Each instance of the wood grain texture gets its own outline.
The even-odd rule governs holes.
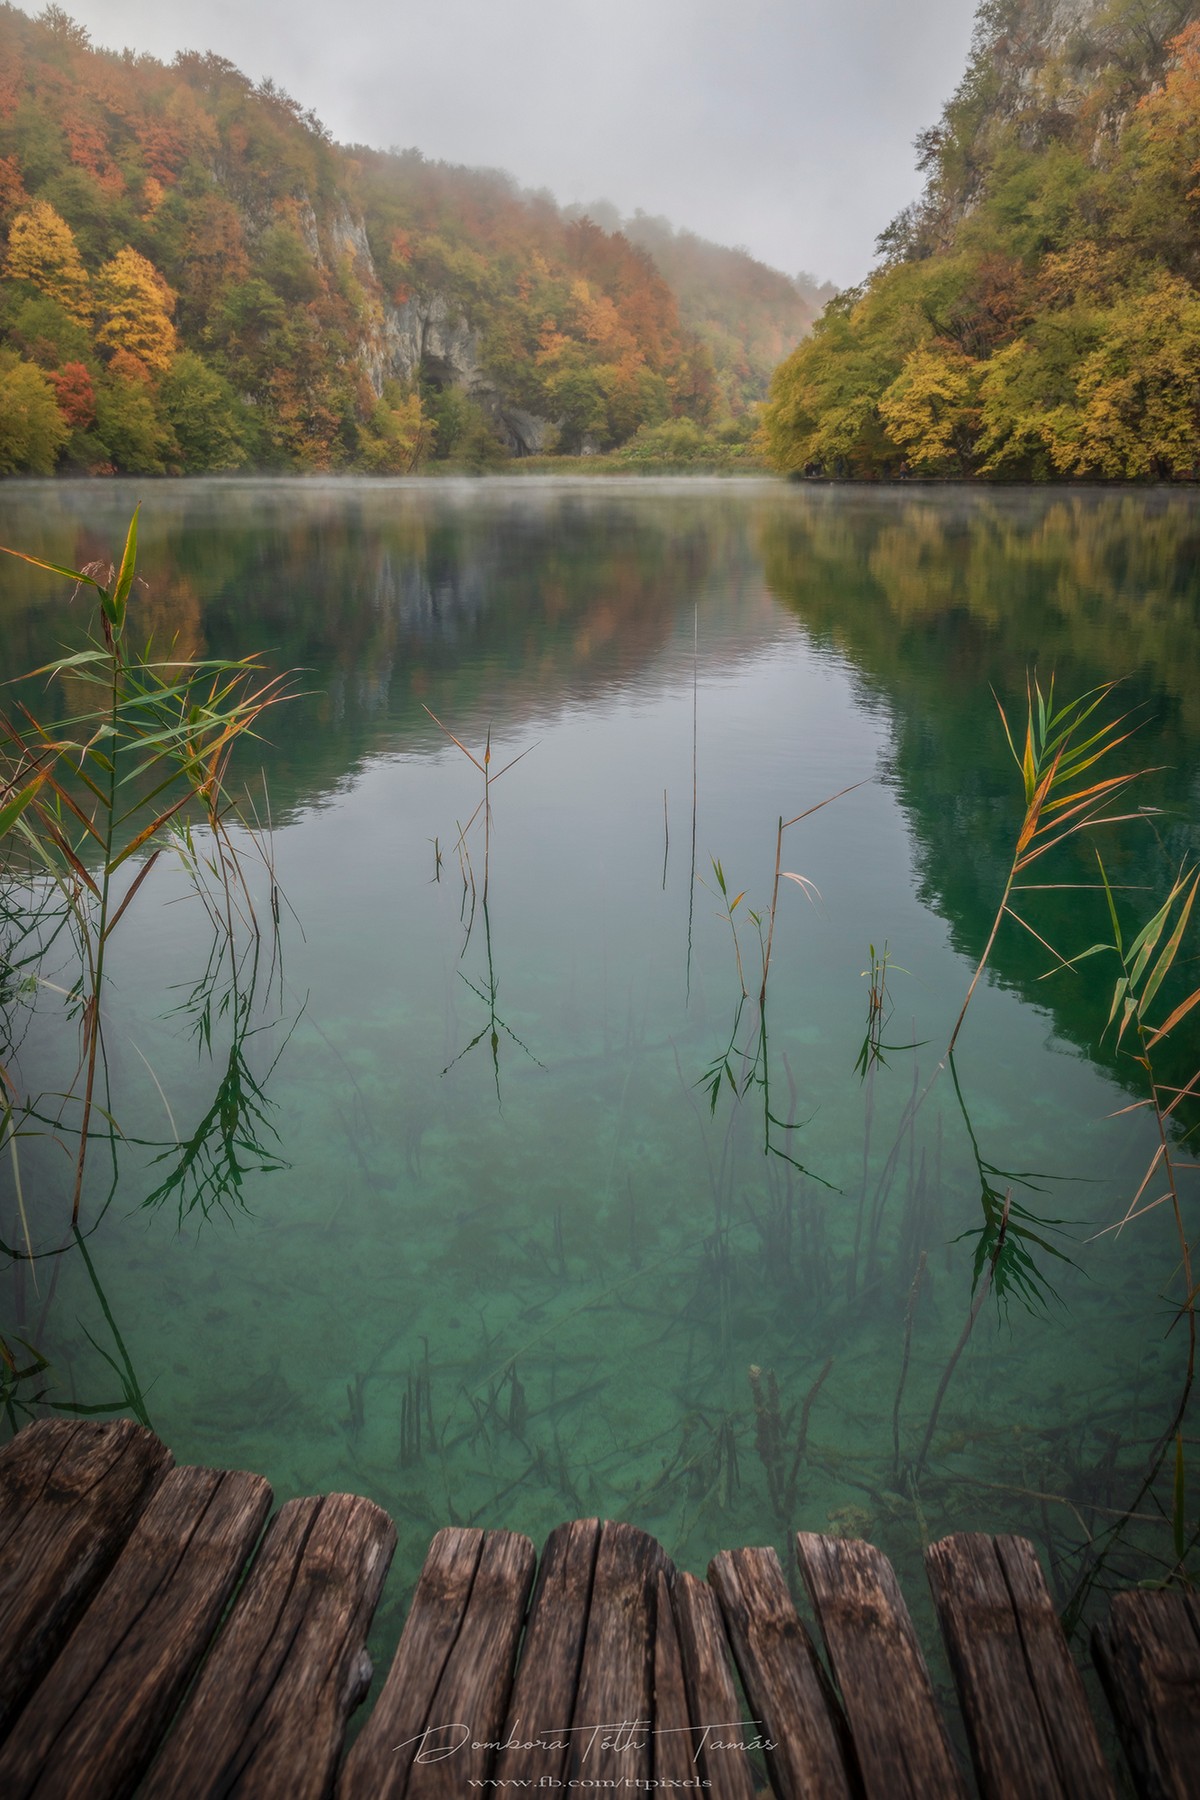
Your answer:
[[[960,1698],[979,1787],[984,1800],[1048,1800],[1115,1800],[1115,1787],[1102,1755],[1080,1676],[1071,1659],[1031,1543],[1018,1537],[959,1533],[929,1547],[926,1568]]]
[[[650,1712],[653,1730],[651,1745],[651,1774],[656,1780],[688,1783],[696,1777],[694,1724],[685,1683],[680,1640],[671,1600],[671,1584],[665,1570],[659,1568],[656,1581]]]
[[[653,1717],[653,1663],[658,1574],[674,1572],[660,1544],[646,1533],[625,1524],[607,1522],[601,1527],[566,1766],[568,1780],[584,1778],[598,1782],[647,1780],[650,1776]]]
[[[695,1766],[692,1773],[709,1782],[710,1800],[753,1800],[756,1786],[743,1744],[756,1736],[743,1722],[743,1708],[733,1680],[730,1653],[716,1595],[708,1584],[685,1572],[677,1572],[670,1597],[677,1625],[685,1681],[692,1713]]]
[[[159,1759],[139,1793],[141,1800],[206,1800],[253,1796],[255,1800],[322,1800],[331,1792],[348,1716],[365,1694],[371,1675],[364,1641],[395,1544],[395,1530],[388,1516],[370,1501],[346,1495],[289,1501],[271,1523],[259,1553]]]
[[[798,1560],[815,1612],[853,1741],[865,1795],[872,1800],[961,1800],[965,1789],[903,1596],[887,1557],[866,1542],[800,1532],[796,1538]]]
[[[1139,1794],[1146,1800],[1184,1800],[1200,1792],[1200,1600],[1193,1591],[1127,1592],[1114,1597],[1107,1627],[1096,1627],[1092,1639],[1097,1667],[1112,1709]]]
[[[218,1625],[227,1600],[270,1509],[270,1487],[260,1476],[197,1468],[173,1469],[162,1481],[88,1611],[30,1699],[0,1753],[0,1792],[9,1800],[103,1800],[133,1793]]]
[[[782,1797],[819,1796],[824,1800],[852,1794],[856,1788],[844,1751],[844,1727],[823,1679],[811,1641],[792,1604],[777,1554],[771,1548],[721,1552],[709,1565],[709,1579],[719,1601],[727,1635],[735,1657],[757,1731],[765,1736],[764,1755],[774,1792]]]
[[[413,1607],[385,1686],[350,1756],[339,1785],[340,1800],[429,1800],[463,1794],[469,1781],[486,1776],[493,1758],[489,1747],[500,1739],[535,1565],[535,1549],[528,1538],[505,1532],[459,1530],[439,1532],[414,1597]]]
[[[172,1464],[171,1454],[147,1429],[130,1421],[46,1420],[27,1425],[0,1454],[0,1739],[5,1735],[24,1702],[45,1673],[116,1558],[159,1481]]]
[[[529,1747],[505,1749],[497,1755],[494,1774],[507,1780],[564,1779],[569,1739],[561,1734],[573,1719],[601,1530],[599,1519],[587,1519],[564,1525],[552,1532],[543,1550],[519,1664],[505,1722],[503,1738]]]

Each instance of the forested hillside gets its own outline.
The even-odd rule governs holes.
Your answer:
[[[763,429],[770,456],[779,468],[868,476],[904,473],[1022,479],[1193,477],[1200,462],[1200,24],[1185,0],[984,0],[966,77],[936,126],[917,141],[926,191],[880,238],[883,262],[861,287],[843,293],[827,308],[814,333],[776,372]]]
[[[834,286],[802,273],[793,279],[749,256],[746,251],[721,246],[642,211],[624,219],[612,204],[601,200],[587,209],[593,221],[647,251],[677,296],[682,321],[697,332],[714,357],[720,393],[735,414],[762,400],[778,362],[810,329],[825,304],[837,293]],[[569,208],[576,216],[584,209]]]
[[[670,426],[744,442],[783,335],[796,342],[816,309],[795,286],[739,252],[713,251],[721,274],[673,284],[646,247],[522,190],[507,176],[334,143],[315,116],[269,82],[256,86],[218,54],[182,54],[169,66],[133,53],[102,50],[56,5],[35,19],[0,3],[0,473],[69,471],[150,473],[350,467],[400,473],[447,456],[477,467],[525,453],[601,451]]]

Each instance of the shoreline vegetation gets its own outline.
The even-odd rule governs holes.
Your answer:
[[[860,478],[913,475],[978,480],[1196,480],[1200,467],[1200,301],[1195,179],[1200,163],[1200,24],[1181,0],[1108,0],[1063,22],[1035,16],[1028,0],[983,0],[967,72],[937,125],[916,140],[926,190],[880,235],[880,263],[862,284],[833,299],[809,336],[775,372],[761,437],[772,464],[784,472],[835,470]]]
[[[818,481],[1195,483],[1200,477],[1200,286],[1194,180],[1200,164],[1200,25],[1184,0],[1099,0],[1064,22],[1025,0],[981,0],[967,72],[938,123],[916,140],[925,191],[880,234],[876,269],[842,294],[802,273],[794,278],[641,213],[625,219],[607,202],[567,208],[502,174],[335,143],[318,118],[268,80],[255,85],[221,55],[186,52],[170,63],[102,49],[56,4],[33,19],[0,3],[0,477],[253,474],[777,474]]]
[[[500,173],[427,160],[421,153],[336,144],[318,118],[268,80],[255,84],[217,53],[182,52],[169,66],[147,56],[102,49],[56,4],[33,19],[0,3],[0,474],[141,475],[330,470],[402,475],[444,461],[484,466],[534,454],[744,455],[773,369],[809,326],[833,288],[783,273],[640,212],[625,219],[607,202],[568,208]]]

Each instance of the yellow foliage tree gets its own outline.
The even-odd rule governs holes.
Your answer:
[[[4,274],[12,280],[28,282],[57,303],[74,319],[85,325],[90,324],[92,313],[90,283],[70,227],[51,205],[44,201],[35,201],[12,222],[4,267]]]
[[[176,352],[176,335],[171,320],[176,296],[152,264],[128,245],[98,271],[95,285],[99,322],[95,338],[102,347],[132,355],[154,373],[166,372]]]
[[[369,423],[360,428],[360,458],[366,468],[377,474],[409,474],[417,468],[433,441],[431,424],[424,414],[420,394],[406,394],[397,382],[387,382]]]
[[[965,471],[969,464],[979,424],[978,393],[979,364],[952,346],[936,343],[918,346],[907,355],[900,373],[881,396],[877,404],[888,436],[915,465],[930,472]]]
[[[1047,416],[1046,428],[1051,457],[1061,473],[1131,479],[1191,474],[1200,462],[1200,299],[1184,279],[1163,275],[1144,293],[1129,296],[1104,315],[1100,341],[1078,368],[1075,405],[1060,407]]]

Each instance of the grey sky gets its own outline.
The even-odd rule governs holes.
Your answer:
[[[861,279],[872,261],[874,237],[920,188],[910,144],[917,131],[935,120],[964,68],[976,0],[520,0],[60,0],[100,46],[137,49],[167,60],[180,48],[213,50],[257,80],[269,76],[318,114],[339,141],[416,147],[432,158],[505,168],[527,187],[549,187],[562,203],[607,197],[626,214],[640,207],[725,244],[739,244],[789,274],[803,268],[844,285]],[[26,11],[39,12],[42,0],[21,0]]]

